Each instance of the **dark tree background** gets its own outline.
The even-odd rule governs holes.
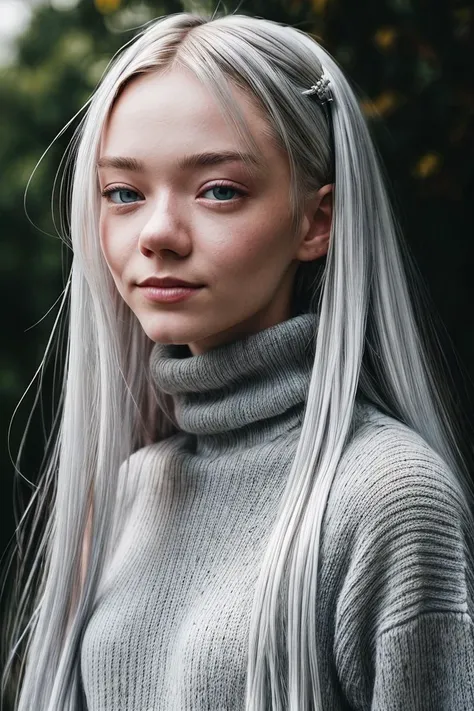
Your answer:
[[[431,296],[433,315],[439,314],[443,325],[440,335],[458,391],[456,396],[469,416],[473,405],[474,341],[471,314],[474,301],[473,159],[474,155],[473,10],[469,2],[414,0],[307,0],[236,2],[218,6],[220,11],[255,15],[290,24],[320,37],[354,82],[386,167],[392,193],[406,238]],[[40,379],[36,376],[52,329],[71,256],[57,235],[53,218],[58,222],[60,215],[51,206],[54,178],[73,130],[68,130],[54,142],[35,172],[28,189],[25,210],[23,200],[27,182],[44,151],[87,100],[114,52],[132,37],[138,27],[156,16],[195,9],[213,12],[214,4],[167,1],[81,0],[74,8],[59,10],[46,4],[36,9],[29,27],[19,40],[17,60],[0,70],[0,141],[1,189],[0,292],[4,329],[0,359],[0,455],[2,470],[3,537],[0,541],[3,567],[9,560],[14,524],[14,505],[20,517],[30,497],[44,453],[61,382],[61,363],[49,362],[45,369],[43,398],[34,409],[20,464],[21,475],[13,494],[14,465]]]

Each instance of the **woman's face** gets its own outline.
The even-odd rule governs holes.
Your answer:
[[[163,343],[188,344],[192,354],[197,354],[269,327],[289,318],[294,277],[299,262],[312,260],[326,253],[330,221],[330,186],[321,189],[310,204],[301,234],[296,236],[290,233],[289,170],[286,160],[269,139],[263,119],[240,90],[232,88],[263,156],[263,164],[253,176],[239,160],[180,166],[180,161],[190,155],[245,150],[226,123],[215,100],[191,74],[181,69],[163,75],[153,74],[138,77],[125,87],[112,112],[102,138],[98,172],[101,191],[114,189],[101,200],[100,223],[101,247],[117,288],[151,340]],[[172,303],[152,301],[139,283],[148,278],[170,276],[203,286],[186,299]]]

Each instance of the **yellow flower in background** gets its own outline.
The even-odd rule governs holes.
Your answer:
[[[442,160],[440,155],[433,152],[429,152],[420,158],[416,164],[413,170],[413,176],[420,178],[426,178],[438,171],[441,165]]]
[[[397,36],[396,30],[390,27],[385,27],[378,29],[374,36],[374,41],[377,46],[382,49],[388,49],[392,47],[394,43]]]
[[[327,4],[328,0],[311,0],[311,4],[314,10],[318,13],[322,13],[324,10]]]
[[[105,14],[116,11],[120,6],[122,0],[94,0],[95,5],[98,10],[103,14]]]
[[[394,92],[387,91],[382,93],[377,97],[372,100],[365,100],[361,101],[360,105],[363,112],[367,117],[372,117],[380,115],[385,116],[394,111],[402,102],[402,98]]]

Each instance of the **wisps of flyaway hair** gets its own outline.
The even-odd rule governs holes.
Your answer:
[[[32,570],[41,578],[35,589],[33,576],[23,590],[12,636],[10,666],[25,635],[27,639],[14,711],[77,711],[80,692],[80,639],[95,597],[102,588],[104,568],[112,551],[126,498],[134,493],[129,459],[137,449],[177,431],[168,399],[151,385],[148,364],[152,343],[118,293],[100,249],[98,228],[100,200],[96,166],[104,124],[122,88],[137,75],[180,67],[193,73],[213,93],[246,151],[259,152],[228,84],[237,86],[256,102],[267,118],[269,134],[288,157],[291,180],[290,200],[295,231],[301,227],[303,199],[326,183],[334,182],[334,210],[329,249],[323,264],[302,264],[295,287],[300,309],[319,313],[314,362],[304,417],[296,454],[261,568],[253,605],[249,644],[246,711],[267,711],[269,698],[273,711],[326,711],[321,691],[317,642],[318,557],[325,506],[343,449],[351,436],[356,395],[361,395],[417,432],[443,458],[472,508],[474,497],[465,459],[459,447],[459,435],[448,405],[449,393],[440,391],[441,362],[423,339],[425,325],[414,320],[423,298],[421,290],[410,295],[406,269],[415,280],[415,269],[391,210],[376,152],[353,90],[336,62],[313,37],[295,28],[264,19],[234,14],[210,17],[196,13],[181,13],[158,18],[116,54],[88,104],[73,141],[74,164],[69,229],[74,256],[66,291],[69,295],[69,325],[59,431],[38,489],[38,516],[49,514]],[[282,649],[278,646],[278,603],[285,569],[290,570],[286,597],[288,684],[283,688],[280,674]],[[324,69],[335,100],[330,107],[331,128],[317,100],[301,94],[319,79]],[[88,513],[92,515],[91,547],[83,580],[80,571],[80,556]],[[26,614],[33,599],[34,609],[26,624]]]

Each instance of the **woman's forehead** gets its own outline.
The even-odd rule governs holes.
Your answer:
[[[148,157],[154,154],[164,161],[171,155],[180,170],[190,170],[205,164],[224,163],[226,153],[237,162],[244,156],[244,165],[253,175],[267,172],[271,167],[272,162],[282,159],[269,135],[268,126],[258,110],[239,89],[235,89],[237,100],[257,148],[257,153],[250,151],[224,116],[223,109],[210,90],[188,72],[174,71],[163,74],[154,73],[140,77],[126,86],[110,112],[101,137],[100,156]]]

